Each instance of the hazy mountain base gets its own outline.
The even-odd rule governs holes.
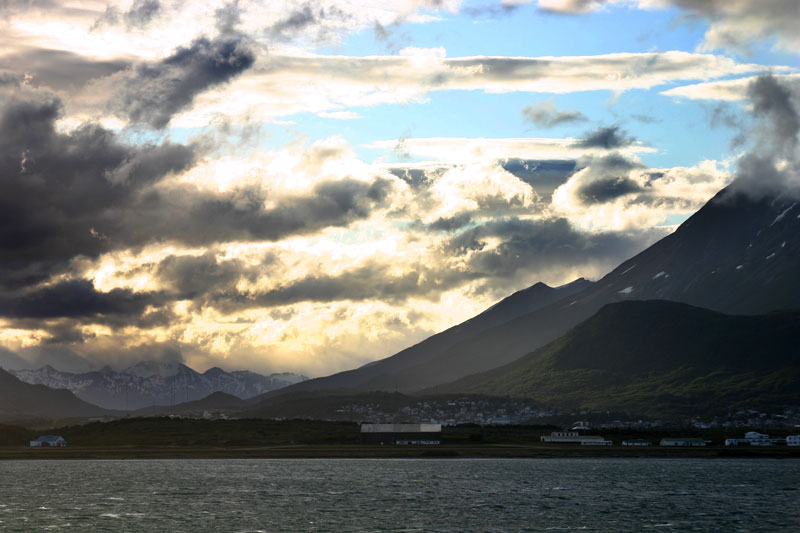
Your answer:
[[[552,343],[506,366],[426,391],[441,394],[469,393],[529,398],[557,408],[624,411],[647,416],[660,416],[680,414],[711,415],[738,408],[797,407],[800,401],[800,311],[779,312],[758,316],[731,316],[673,302],[657,301],[631,301],[606,306],[594,316]]]

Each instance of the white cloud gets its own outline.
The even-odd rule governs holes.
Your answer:
[[[585,166],[570,177],[567,182],[557,188],[553,195],[552,206],[554,212],[567,217],[582,228],[621,231],[636,228],[653,227],[665,223],[673,215],[688,215],[700,208],[715,194],[733,179],[727,164],[714,161],[704,161],[694,167],[676,167],[664,169],[647,168],[635,161],[616,161],[597,159],[588,161]]]
[[[301,112],[319,113],[384,104],[422,103],[430,92],[452,90],[475,90],[490,93],[526,92],[543,93],[566,93],[597,90],[620,91],[649,88],[678,80],[707,80],[734,74],[744,74],[764,70],[760,65],[741,64],[724,57],[675,51],[659,53],[626,53],[591,56],[543,57],[475,57],[445,58],[437,48],[432,51],[415,51],[411,55],[358,57],[311,55],[272,55],[261,59],[258,65],[228,85],[197,96],[194,108],[176,117],[173,123],[178,126],[197,126],[213,122],[216,117],[233,117],[264,120]]]
[[[401,155],[428,158],[436,161],[462,164],[511,158],[534,160],[551,159],[573,159],[581,156],[606,153],[606,149],[590,147],[581,147],[581,139],[564,138],[466,138],[441,137],[437,138],[418,138],[379,140],[365,145],[363,147],[392,151]],[[658,150],[637,142],[622,149],[622,153],[653,153]]]
[[[664,91],[661,94],[668,96],[700,100],[741,101],[747,98],[747,90],[750,84],[758,78],[758,76],[750,76],[731,80],[722,80],[695,84],[678,87]],[[774,75],[774,77],[784,83],[796,86],[800,93],[800,74]]]
[[[363,117],[356,112],[352,111],[334,111],[330,112],[321,112],[317,114],[322,118],[329,118],[337,120],[353,120],[362,118]]]
[[[778,48],[791,53],[796,53],[800,47],[800,33],[797,29],[797,22],[800,18],[800,3],[795,0],[585,0],[538,0],[539,8],[548,11],[567,14],[583,14],[602,9],[611,4],[635,5],[642,9],[678,7],[693,17],[700,17],[708,21],[709,27],[705,34],[701,50],[712,50],[720,48],[749,52],[752,44],[760,41],[774,44]]]

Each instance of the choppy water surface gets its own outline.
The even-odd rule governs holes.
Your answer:
[[[80,531],[267,531],[417,531],[460,532],[581,530],[586,531],[800,531],[800,460],[549,459],[535,460],[281,460],[19,461],[0,462],[0,531],[35,531],[69,529]]]

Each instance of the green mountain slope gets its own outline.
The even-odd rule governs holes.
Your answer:
[[[434,389],[438,393],[470,393],[524,397],[557,407],[621,410],[644,414],[723,411],[728,409],[769,406],[796,406],[800,404],[800,311],[787,311],[755,316],[731,316],[675,302],[659,301],[628,301],[605,306],[595,315],[553,342],[508,365]]]

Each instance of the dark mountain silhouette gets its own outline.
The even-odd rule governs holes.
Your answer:
[[[326,390],[358,388],[376,388],[371,384],[376,380],[386,384],[386,390],[395,390],[390,377],[398,372],[427,362],[439,356],[460,343],[467,343],[480,333],[547,305],[555,301],[571,296],[590,286],[591,282],[581,278],[563,286],[552,288],[543,283],[539,283],[513,294],[472,318],[464,322],[435,335],[390,357],[353,370],[345,371],[326,377],[308,380],[262,396],[265,397],[300,391]],[[262,397],[252,399],[254,403]]]
[[[747,316],[728,315],[675,302],[661,301],[628,301],[608,305],[557,340],[505,366],[427,391],[444,394],[463,393],[526,397],[557,407],[623,411],[654,415],[679,412],[707,413],[735,408],[786,407],[800,405],[800,310],[775,312],[763,315]]]
[[[600,280],[576,294],[484,331],[452,346],[421,364],[375,378],[361,386],[374,389],[414,391],[430,387],[508,363],[554,340],[593,315],[606,304],[627,300],[662,299],[682,302],[720,312],[750,314],[782,309],[800,308],[800,203],[787,196],[756,199],[724,189],[671,234],[622,264]]]
[[[4,370],[0,368],[0,419],[8,420],[32,418],[56,419],[61,418],[84,417],[96,417],[111,414],[109,411],[81,400],[68,390],[62,389],[52,389],[42,385],[33,385],[23,382]]]
[[[211,394],[202,399],[185,402],[176,405],[166,406],[145,407],[134,412],[134,416],[150,416],[180,414],[189,414],[193,416],[201,415],[207,412],[212,413],[223,412],[228,413],[237,412],[247,408],[249,405],[246,401],[234,395],[219,391]]]

